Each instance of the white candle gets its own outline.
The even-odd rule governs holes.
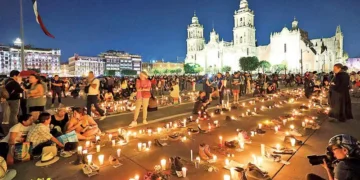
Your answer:
[[[98,158],[100,166],[103,165],[104,161],[104,155],[102,154],[98,156]]]
[[[295,147],[296,139],[295,138],[291,138],[291,141],[290,139],[292,147]]]
[[[162,130],[159,126],[157,129],[158,134],[160,134]]]
[[[229,159],[225,159],[225,165],[228,166],[230,162]]]
[[[161,163],[162,170],[166,170],[166,161],[167,160],[163,159],[162,158]]]
[[[290,129],[293,130],[294,130],[294,125],[290,125]]]
[[[221,147],[222,145],[222,138],[223,140],[222,136],[219,136],[219,141]]]
[[[121,149],[117,149],[117,157],[120,158],[121,154]]]
[[[90,146],[90,141],[86,141],[85,146],[87,148],[91,147]]]
[[[240,148],[244,150],[244,141],[240,141],[240,142],[239,145],[240,143]]]
[[[224,180],[231,180],[231,179],[230,175],[224,175]]]
[[[84,155],[86,155],[88,152],[88,150],[83,150],[82,153]]]
[[[111,139],[112,143],[112,147],[114,147],[116,143],[114,138],[112,141]]]
[[[304,122],[302,122],[302,127],[305,127],[306,125],[306,123]]]
[[[100,139],[100,136],[96,136],[96,141],[97,143]]]
[[[169,124],[166,124],[166,128],[169,129],[170,125],[169,127]]]
[[[82,146],[78,146],[77,150],[78,154],[82,154]]]
[[[151,141],[148,141],[148,147],[150,150],[151,145]]]
[[[275,129],[275,133],[279,132],[278,131],[278,126],[275,126],[274,129]]]
[[[139,180],[140,178],[140,176],[139,175],[135,175],[135,180]]]
[[[184,119],[183,124],[184,122],[184,127],[186,127],[186,119]]]
[[[216,162],[217,160],[217,156],[215,155],[213,155],[213,161]]]
[[[252,137],[256,134],[255,133],[254,131],[251,131],[251,135]]]
[[[253,164],[255,164],[256,166],[257,162],[257,157],[254,155],[252,155],[253,159]]]
[[[151,136],[152,132],[152,130],[150,129],[148,129],[148,135]]]
[[[138,150],[141,151],[142,149],[142,143],[138,143]]]
[[[259,129],[263,128],[262,127],[262,124],[260,124],[262,123],[258,124]]]
[[[186,167],[182,167],[182,173],[183,177],[186,177],[187,169]]]
[[[147,143],[143,143],[142,145],[142,149],[146,149],[147,145]]]
[[[235,168],[230,168],[230,173],[231,179],[237,179],[235,171]]]
[[[92,162],[92,155],[90,154],[86,156],[87,158],[88,164],[91,164]]]
[[[261,166],[263,161],[262,157],[258,157],[257,160],[258,166]]]
[[[280,144],[276,144],[276,150],[279,151],[280,151]]]
[[[112,139],[112,134],[108,134],[110,135],[107,137],[109,137],[109,141],[113,140]]]
[[[265,156],[265,144],[261,144],[261,155],[264,156]]]
[[[96,145],[96,152],[100,152],[100,145]]]
[[[191,150],[191,161],[193,161],[193,150]]]

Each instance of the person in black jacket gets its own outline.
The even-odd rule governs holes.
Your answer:
[[[18,121],[17,117],[19,113],[20,102],[20,98],[22,95],[23,91],[24,91],[22,87],[20,86],[19,81],[21,81],[20,72],[16,70],[12,70],[10,73],[10,77],[5,83],[5,87],[9,94],[9,98],[7,99],[10,109],[10,113],[9,126],[11,127],[17,123]]]

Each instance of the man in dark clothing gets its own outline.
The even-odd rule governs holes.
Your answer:
[[[20,99],[24,90],[23,89],[20,85],[19,83],[22,79],[20,75],[20,72],[16,70],[12,70],[10,73],[10,77],[5,83],[5,87],[9,94],[9,98],[7,100],[10,110],[9,127],[11,127],[16,124],[18,123],[18,121],[17,117],[19,113],[20,101]]]
[[[58,97],[58,103],[61,104],[61,94],[62,90],[63,82],[60,80],[58,75],[56,75],[55,74],[54,79],[51,80],[51,84],[52,96],[52,103],[51,107],[54,107],[55,100],[56,94]]]

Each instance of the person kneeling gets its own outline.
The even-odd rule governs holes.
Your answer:
[[[199,97],[198,97],[196,102],[195,102],[193,110],[193,114],[198,114],[199,110],[201,112],[204,112],[206,110],[208,103],[209,105],[209,101],[206,97],[206,93],[204,91],[200,91],[199,93]]]
[[[65,147],[64,146],[61,142],[56,139],[50,132],[51,115],[46,112],[44,112],[39,115],[39,124],[35,125],[28,133],[28,135],[26,141],[28,142],[32,142],[33,144],[33,155],[40,155],[42,152],[43,147],[47,146],[51,146],[54,142],[55,143],[61,148]]]
[[[85,110],[86,109],[78,107],[74,107],[76,108],[73,108],[73,116],[69,122],[68,125],[66,132],[68,133],[75,130],[76,134],[77,134],[78,140],[87,140],[94,139],[95,136],[101,134],[101,132],[97,124],[91,116],[87,115]]]

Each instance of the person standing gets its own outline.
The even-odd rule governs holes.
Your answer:
[[[209,81],[208,75],[204,75],[203,86],[203,90],[206,94],[205,98],[206,97],[208,100],[210,97],[210,95],[212,92],[210,80]]]
[[[231,87],[234,97],[234,103],[238,103],[239,101],[240,85],[240,79],[239,72],[235,72],[235,73],[232,79],[231,80],[231,86],[233,87]]]
[[[93,104],[95,108],[99,113],[101,117],[100,120],[104,120],[106,117],[104,113],[104,110],[101,109],[98,104],[98,100],[100,95],[100,89],[99,91],[100,86],[100,82],[99,79],[95,78],[95,77],[92,71],[90,71],[88,75],[88,83],[87,102],[87,113],[90,117],[91,115],[91,109]]]
[[[24,90],[19,83],[22,79],[20,75],[20,72],[16,70],[12,70],[10,73],[10,78],[6,81],[5,82],[5,87],[9,94],[9,98],[7,100],[10,110],[9,123],[9,127],[10,127],[14,126],[18,121],[18,119],[17,117],[19,113],[20,103],[20,99],[22,94]]]
[[[330,107],[331,109],[329,113],[330,120],[337,120],[341,122],[345,122],[346,120],[353,119],[353,116],[351,106],[351,100],[349,91],[350,87],[350,79],[349,74],[342,70],[343,66],[342,64],[338,63],[339,64],[335,64],[333,69],[335,75],[333,80],[330,84]]]
[[[224,89],[225,89],[224,85],[224,81],[223,76],[221,73],[218,73],[217,76],[218,80],[218,84],[219,98],[219,104],[222,105],[223,98],[224,94]]]
[[[54,107],[55,99],[57,95],[58,98],[59,107],[61,104],[61,95],[62,97],[61,93],[63,88],[63,82],[60,80],[58,75],[56,75],[55,74],[54,79],[51,80],[52,99],[52,103],[51,107]]]
[[[136,80],[136,100],[135,104],[136,108],[134,112],[134,118],[129,127],[133,127],[137,126],[137,121],[140,111],[141,106],[142,106],[143,114],[143,124],[147,124],[147,112],[149,101],[150,96],[151,98],[150,88],[151,90],[151,83],[149,79],[148,81],[148,76],[146,72],[144,71],[143,70],[140,74],[140,78]]]

